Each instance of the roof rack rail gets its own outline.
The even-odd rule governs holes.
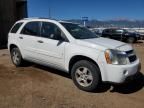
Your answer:
[[[39,17],[31,17],[27,18],[20,19],[22,20],[27,20],[38,19],[42,19],[53,20],[61,22],[63,20],[59,20],[57,19],[51,18]]]
[[[54,19],[56,18],[52,18],[42,17],[37,18],[40,19],[46,19],[59,21],[60,20]]]
[[[32,17],[28,18],[23,18],[24,20],[33,19],[38,19],[38,17]]]
[[[35,19],[46,19],[55,20],[59,21],[59,20],[52,18],[40,17],[31,17],[27,18],[23,18],[24,20]]]
[[[41,19],[50,19],[52,18],[40,17],[38,18]]]

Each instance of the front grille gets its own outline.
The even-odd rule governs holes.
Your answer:
[[[136,61],[137,58],[133,50],[129,50],[131,51],[126,51],[126,53],[129,59],[130,64],[131,63],[135,61]]]
[[[134,51],[132,50],[128,50],[130,51],[126,51],[126,55],[127,53],[128,55],[134,53]]]

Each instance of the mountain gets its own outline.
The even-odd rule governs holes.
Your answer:
[[[92,27],[120,27],[135,28],[144,28],[144,20],[136,20],[122,19],[114,19],[112,20],[103,21],[97,20],[92,20],[86,21],[86,25]],[[67,21],[76,23],[83,24],[83,21],[79,19],[72,19],[70,20],[65,20]]]

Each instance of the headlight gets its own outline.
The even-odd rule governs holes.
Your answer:
[[[122,65],[128,64],[128,58],[126,53],[118,50],[109,49],[105,51],[105,57],[108,64]]]

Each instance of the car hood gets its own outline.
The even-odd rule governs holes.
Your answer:
[[[96,48],[101,50],[112,49],[116,49],[124,51],[131,50],[132,49],[131,45],[129,45],[123,42],[117,41],[112,39],[104,38],[100,37],[100,38],[87,39],[79,40],[77,42],[78,44],[89,47]]]

